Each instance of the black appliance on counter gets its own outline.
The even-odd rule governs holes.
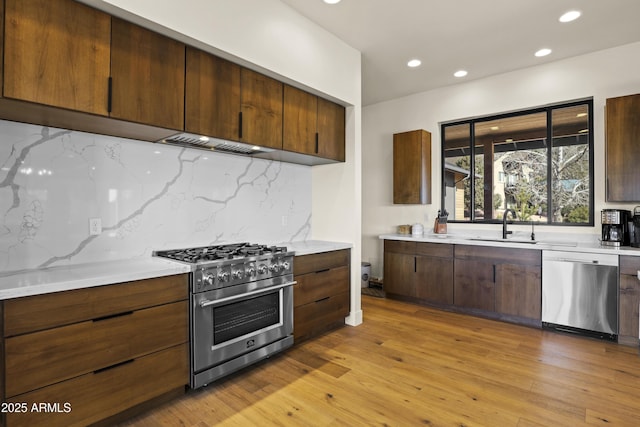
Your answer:
[[[629,222],[630,246],[636,248],[640,248],[640,206],[636,206],[634,209],[632,218]]]
[[[601,211],[602,232],[601,239],[601,245],[606,246],[630,246],[629,220],[631,219],[631,212],[627,210],[613,209],[605,209]]]
[[[152,255],[171,259],[191,265],[190,282],[190,387],[198,388],[291,346],[293,342],[293,266],[294,252],[290,252],[284,247],[239,243],[202,247],[157,251]]]

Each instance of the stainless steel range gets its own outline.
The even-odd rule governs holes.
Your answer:
[[[190,288],[191,388],[198,388],[293,345],[293,253],[282,247],[240,243],[154,252],[155,256],[164,257],[192,265]]]

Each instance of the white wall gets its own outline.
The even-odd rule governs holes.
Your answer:
[[[361,230],[361,65],[360,53],[278,0],[136,0],[80,0],[92,6],[200,48],[340,103],[347,107],[346,163],[314,167],[312,171],[312,238],[353,243],[352,264],[351,313],[346,322],[353,325],[361,323],[360,294]]]
[[[421,93],[363,108],[362,162],[363,166],[363,191],[362,260],[371,262],[373,275],[382,275],[383,245],[377,235],[396,232],[396,225],[422,222],[427,230],[431,230],[434,218],[440,205],[441,189],[441,178],[440,122],[505,112],[588,97],[594,97],[594,153],[595,167],[594,188],[596,220],[595,227],[553,227],[556,232],[599,234],[601,226],[597,212],[606,207],[613,207],[605,204],[604,121],[604,107],[607,98],[640,92],[640,43],[627,45],[565,60]],[[392,205],[392,134],[415,129],[424,129],[432,133],[432,205]],[[478,225],[464,224],[449,224],[450,230],[464,230]],[[633,205],[615,204],[612,206],[633,209]],[[485,229],[500,228],[495,225],[486,225]]]

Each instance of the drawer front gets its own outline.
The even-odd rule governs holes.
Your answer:
[[[348,249],[301,256],[296,256],[294,260],[294,275],[300,275],[350,264],[350,250]]]
[[[619,258],[620,270],[620,274],[630,275],[637,276],[637,273],[640,268],[640,257],[632,256],[620,256]]]
[[[311,273],[295,277],[297,283],[294,287],[294,306],[298,306],[317,301],[349,290],[349,267],[345,266],[315,273]]]
[[[455,245],[455,259],[466,259],[471,258],[480,260],[484,260],[500,264],[505,263],[509,264],[528,265],[542,265],[542,251],[534,249],[520,249],[485,246],[477,246]]]
[[[434,257],[447,258],[452,258],[454,245],[450,244],[427,243],[421,242],[416,243],[416,254]]]
[[[416,242],[404,241],[388,240],[384,240],[384,252],[391,252],[404,254],[415,255],[416,253]]]
[[[129,314],[97,321],[87,321],[76,324],[9,338],[5,341],[6,359],[6,375],[5,379],[6,395],[10,397],[45,386],[97,370],[188,341],[188,314],[189,310],[187,301],[174,303],[137,311]]]
[[[306,339],[339,326],[344,325],[344,319],[349,313],[349,292],[344,292],[319,301],[294,308],[294,339],[299,340]]]
[[[4,314],[4,325],[5,337],[98,318],[181,300],[186,300],[188,296],[188,275],[184,274],[123,283],[121,284],[94,287],[28,297],[6,300]]]
[[[136,405],[188,384],[188,344],[183,344],[104,370],[90,373],[24,394],[8,399],[9,402],[26,403],[28,408],[41,403],[59,404],[60,413],[27,411],[27,413],[8,413],[6,419],[7,426],[15,427],[24,426],[28,427],[45,426],[85,426],[121,412]]]

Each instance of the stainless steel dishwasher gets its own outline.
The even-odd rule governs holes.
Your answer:
[[[543,328],[589,336],[613,341],[617,341],[618,327],[618,255],[543,250],[542,273],[542,322]]]

